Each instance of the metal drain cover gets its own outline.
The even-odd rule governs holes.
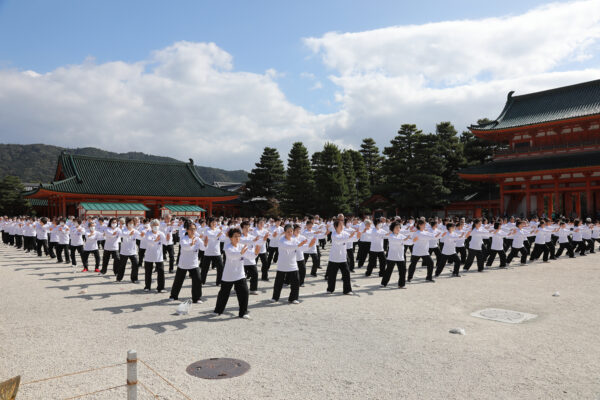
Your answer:
[[[189,365],[186,369],[187,373],[193,376],[205,379],[223,379],[235,377],[242,375],[250,369],[250,365],[244,361],[236,359],[226,358],[210,358],[210,359],[198,361]]]
[[[523,322],[537,317],[537,315],[517,311],[501,309],[491,308],[486,309],[482,310],[472,313],[471,316],[472,316],[484,319],[514,324],[522,323]]]

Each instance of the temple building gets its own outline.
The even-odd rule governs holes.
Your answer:
[[[487,201],[487,207],[498,210],[501,215],[529,216],[534,215],[597,216],[600,212],[600,79],[574,85],[517,96],[510,92],[503,110],[497,119],[482,125],[472,125],[468,128],[479,138],[504,144],[507,149],[496,154],[492,162],[462,170],[459,174],[462,179],[491,182],[498,184],[499,196],[493,201],[485,200],[478,206],[479,214]]]
[[[180,216],[202,216],[223,215],[230,216],[239,214],[238,194],[207,184],[199,175],[191,159],[189,163],[144,161],[72,155],[64,152],[59,157],[54,179],[50,184],[42,184],[25,193],[24,197],[30,200],[39,215],[54,216],[74,215],[83,217],[91,215],[116,216],[134,216],[159,217],[168,213]]]

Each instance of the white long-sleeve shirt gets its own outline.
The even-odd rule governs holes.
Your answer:
[[[407,236],[401,233],[395,234],[392,233],[387,237],[389,245],[387,260],[392,261],[404,261],[404,243],[407,237]]]
[[[331,237],[332,245],[330,251],[329,257],[329,261],[338,263],[342,263],[347,261],[346,243],[351,239],[350,234],[344,231],[338,234],[336,231],[333,231]]]
[[[221,281],[230,282],[234,282],[239,280],[245,278],[244,259],[254,258],[255,254],[247,249],[243,255],[241,252],[244,246],[243,244],[239,243],[235,247],[230,243],[226,243],[224,247],[224,251],[226,255],[226,260]]]
[[[181,252],[179,259],[178,268],[189,270],[189,269],[193,269],[198,267],[198,253],[200,246],[201,241],[200,238],[196,238],[196,242],[192,244],[194,238],[190,238],[186,233],[181,236],[180,240]]]
[[[120,254],[125,256],[129,256],[136,255],[137,251],[136,245],[137,245],[136,241],[140,238],[140,232],[134,229],[130,230],[127,228],[123,228],[120,233],[122,244],[121,242]]]
[[[155,233],[151,231],[147,231],[144,237],[145,245],[146,245],[145,260],[147,262],[163,262],[163,250],[162,246],[167,243],[164,233],[159,231]]]
[[[289,240],[283,235],[278,241],[277,247],[279,252],[277,266],[277,271],[288,272],[294,271],[298,270],[296,251],[298,248],[299,240],[293,237]]]
[[[219,256],[221,252],[220,251],[220,237],[224,235],[219,228],[212,229],[208,228],[204,232],[204,236],[208,238],[208,242],[206,245],[205,256]]]

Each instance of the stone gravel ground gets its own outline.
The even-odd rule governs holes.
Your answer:
[[[600,399],[600,254],[498,270],[496,266],[484,272],[468,272],[460,278],[450,278],[448,268],[435,284],[424,283],[425,270],[420,268],[406,291],[393,288],[397,276],[395,272],[388,289],[380,289],[377,273],[367,279],[362,268],[352,275],[356,296],[342,296],[340,280],[334,296],[325,295],[324,269],[319,270],[319,278],[308,277],[306,287],[301,288],[301,304],[269,303],[273,283],[259,282],[260,295],[250,297],[251,320],[237,319],[237,300],[232,296],[225,314],[212,317],[217,291],[213,269],[204,290],[205,303],[193,306],[188,316],[175,315],[176,304],[167,300],[169,294],[143,293],[143,284],[115,283],[113,275],[100,276],[0,245],[0,381],[19,374],[24,382],[123,362],[129,349],[137,349],[139,357],[193,399]],[[62,399],[125,383],[125,365],[22,386],[17,399]],[[239,378],[206,381],[189,375],[184,371],[191,362],[214,357],[240,358],[251,364],[251,370]],[[518,325],[473,318],[469,314],[489,306],[537,314],[537,318]],[[140,364],[139,380],[163,399],[185,398]],[[88,396],[82,399],[126,399],[123,388]],[[449,334],[451,328],[465,328],[466,336]],[[179,299],[191,296],[187,279]],[[139,399],[154,398],[141,388]],[[172,273],[166,282],[170,290]],[[282,299],[290,292],[284,288]]]

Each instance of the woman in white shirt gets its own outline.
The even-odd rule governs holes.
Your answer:
[[[58,225],[59,226],[55,227],[56,231],[57,243],[56,247],[57,249],[56,253],[57,259],[57,263],[62,263],[63,261],[62,255],[64,254],[65,259],[64,260],[65,263],[70,264],[70,257],[68,249],[70,239],[69,234],[70,230],[66,223],[65,218],[60,218],[58,221]]]
[[[89,231],[85,233],[86,239],[83,248],[82,262],[83,266],[83,272],[88,272],[88,263],[89,255],[93,253],[95,260],[95,272],[100,272],[99,268],[100,256],[98,248],[98,241],[103,237],[102,233],[96,231],[96,225],[93,221],[88,223]]]
[[[244,258],[244,268],[247,276],[250,280],[250,290],[249,294],[254,295],[258,295],[258,272],[257,268],[256,259],[252,259]],[[241,230],[241,234],[240,243],[248,247],[252,251],[254,250],[254,246],[261,248],[259,241],[265,237],[256,236],[249,233],[250,225],[249,221],[243,221],[240,225]],[[259,252],[260,255],[260,249]]]
[[[120,236],[121,231],[118,227],[117,218],[111,218],[109,221],[109,225],[104,230],[104,239],[102,267],[101,274],[106,274],[109,261],[112,256],[113,262],[113,271],[114,275],[117,275],[117,271],[120,264],[119,250]]]
[[[344,231],[344,225],[342,220],[336,220],[333,224],[335,231],[331,233],[331,243],[332,243],[329,255],[329,261],[326,274],[328,282],[327,292],[331,294],[335,291],[337,273],[339,269],[342,275],[343,285],[343,293],[347,295],[351,295],[353,294],[351,285],[350,276],[346,259],[347,255],[346,249],[348,241],[351,241],[354,236],[358,236],[360,239],[360,232],[355,231],[350,234]]]
[[[406,272],[406,266],[404,254],[404,243],[407,237],[405,234],[401,233],[401,223],[398,221],[393,221],[390,226],[390,232],[387,236],[388,244],[387,267],[386,265],[384,276],[382,277],[381,286],[386,287],[391,277],[394,267],[397,267],[399,275],[398,288],[405,288]]]
[[[70,230],[70,247],[69,245],[71,262],[73,267],[76,267],[76,252],[80,253],[79,254],[80,258],[82,258],[84,240],[83,242],[83,236],[85,233],[85,229],[81,225],[81,219],[77,218],[73,220],[73,224]]]
[[[571,244],[570,237],[572,233],[567,227],[566,223],[562,220],[559,225],[559,228],[555,235],[558,236],[559,248],[555,255],[556,258],[560,257],[565,249],[569,257],[574,258],[573,248]]]
[[[503,230],[501,222],[495,222],[494,225],[494,229],[491,233],[492,237],[492,241],[490,251],[487,259],[486,266],[490,267],[493,263],[497,254],[500,260],[500,268],[506,268],[506,254],[504,248],[504,241],[508,233]]]
[[[534,243],[534,247],[531,253],[530,257],[530,261],[536,261],[543,253],[543,262],[548,262],[549,253],[549,249],[546,243],[546,236],[550,236],[545,224],[545,220],[541,220],[536,228],[532,232],[535,236]]]
[[[525,221],[517,220],[515,228],[509,233],[508,237],[512,239],[511,247],[511,251],[507,258],[506,263],[507,265],[511,263],[512,259],[519,254],[521,255],[521,265],[526,265],[527,252],[526,248],[524,244],[527,240],[527,235],[522,229],[525,223]]]
[[[473,219],[472,230],[466,236],[472,238],[468,244],[469,248],[468,255],[463,270],[469,270],[475,258],[477,261],[478,272],[482,272],[484,268],[485,254],[484,255],[483,241],[492,235],[482,227],[481,219]]]
[[[411,257],[411,262],[409,266],[407,282],[411,282],[416,268],[416,265],[420,259],[423,266],[426,266],[427,270],[426,282],[435,282],[433,279],[433,270],[434,266],[433,261],[429,253],[429,241],[437,235],[425,230],[426,223],[423,219],[416,222],[416,231],[412,233],[413,243],[414,241]]]
[[[384,237],[388,234],[385,230],[381,229],[382,224],[379,222],[369,230],[367,232],[370,238],[370,242],[369,257],[365,276],[370,276],[378,261],[379,261],[379,276],[383,277],[385,269],[386,259],[384,249]]]
[[[459,271],[461,262],[456,250],[456,245],[458,241],[463,240],[464,232],[457,233],[455,230],[455,225],[449,222],[446,226],[447,232],[443,232],[441,241],[443,245],[440,256],[437,262],[435,274],[436,278],[440,275],[448,261],[454,264],[452,275],[454,277],[460,277]]]
[[[127,262],[129,259],[131,262],[131,273],[130,278],[133,283],[138,283],[138,270],[137,247],[136,249],[137,241],[140,237],[140,232],[134,228],[134,220],[130,217],[126,217],[125,226],[121,231],[121,238],[122,242],[120,248],[120,263],[116,280],[121,282],[125,273]]]
[[[180,248],[180,253],[179,260],[170,296],[170,300],[177,300],[186,275],[189,275],[192,281],[192,286],[191,290],[193,303],[202,303],[201,299],[202,293],[202,286],[199,266],[198,253],[201,244],[201,240],[196,233],[196,225],[190,220],[185,220],[184,225],[185,233],[179,238]]]
[[[249,319],[248,309],[249,293],[245,274],[244,263],[244,258],[256,258],[260,249],[257,245],[254,252],[249,251],[248,247],[240,243],[241,231],[237,228],[233,228],[229,230],[227,235],[230,240],[224,247],[226,255],[226,263],[223,270],[223,274],[215,308],[214,313],[218,315],[223,313],[227,304],[230,294],[232,288],[235,288],[239,306],[238,317]]]
[[[283,234],[278,240],[278,256],[277,271],[273,291],[273,295],[271,301],[278,302],[284,282],[289,282],[291,291],[288,299],[289,303],[298,304],[299,290],[299,279],[297,257],[297,250],[307,243],[307,239],[301,240],[293,236],[294,227],[288,223],[283,229]]]
[[[202,284],[206,284],[207,275],[211,265],[217,269],[216,285],[219,286],[222,280],[223,268],[223,260],[221,256],[220,239],[224,235],[221,229],[217,225],[217,220],[211,217],[208,221],[208,227],[203,231],[205,251],[201,266],[201,274]]]
[[[146,247],[144,269],[145,267],[145,284],[144,291],[151,291],[152,275],[153,269],[155,269],[157,273],[157,289],[158,293],[163,293],[165,284],[164,270],[163,245],[167,242],[165,234],[159,230],[160,223],[158,219],[153,219],[150,225],[151,229],[147,232],[141,234]]]

